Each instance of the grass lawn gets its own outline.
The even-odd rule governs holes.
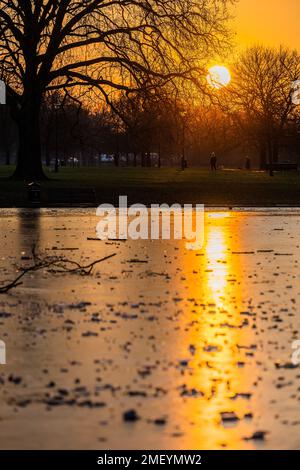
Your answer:
[[[156,203],[203,203],[209,206],[273,206],[277,205],[300,206],[300,173],[295,172],[277,173],[272,179],[266,172],[250,172],[238,170],[224,170],[213,173],[206,169],[192,168],[183,171],[173,168],[104,168],[61,168],[59,174],[47,173],[49,181],[43,182],[41,187],[44,195],[48,188],[94,188],[98,203],[107,202],[118,203],[118,195],[128,195],[129,203],[139,202],[147,204]],[[26,205],[27,199],[26,191],[23,183],[9,180],[14,168],[1,166],[0,171],[0,207],[22,206]]]

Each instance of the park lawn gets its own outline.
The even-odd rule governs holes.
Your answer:
[[[278,205],[293,206],[300,206],[300,173],[295,172],[277,173],[272,179],[267,173],[254,171],[249,172],[240,170],[223,170],[213,173],[206,169],[190,168],[184,171],[174,168],[124,168],[106,167],[84,168],[61,168],[59,174],[47,173],[49,180],[42,183],[42,191],[46,192],[48,188],[95,188],[97,203],[108,202],[117,203],[119,195],[128,195],[129,203],[134,203],[138,202],[147,204],[156,203],[202,203],[209,206],[274,206]],[[22,206],[27,204],[27,196],[23,182],[11,181],[9,177],[13,171],[13,167],[1,166],[0,171],[0,207]]]

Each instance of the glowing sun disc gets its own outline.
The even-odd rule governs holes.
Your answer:
[[[214,88],[219,89],[229,84],[231,80],[231,76],[230,71],[226,68],[228,67],[222,66],[217,65],[212,67],[211,67],[208,72],[207,79],[208,83]]]

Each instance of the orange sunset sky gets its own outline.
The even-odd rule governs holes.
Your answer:
[[[300,50],[300,0],[239,0],[239,3],[234,7],[235,12],[234,29],[237,34],[236,40],[238,45],[242,47],[260,43],[270,46],[277,46],[281,45]]]

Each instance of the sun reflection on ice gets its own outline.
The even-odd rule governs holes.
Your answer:
[[[207,227],[207,236],[205,248],[205,256],[207,268],[206,270],[207,296],[219,307],[224,306],[224,291],[227,285],[228,265],[228,254],[226,240],[226,236],[222,225],[213,224]]]
[[[241,327],[243,320],[240,315],[242,296],[238,280],[241,273],[240,259],[232,255],[235,241],[234,235],[239,226],[240,219],[228,212],[212,212],[206,214],[205,235],[205,242],[202,252],[195,258],[189,260],[186,270],[189,297],[195,300],[195,307],[192,315],[190,309],[186,309],[186,314],[195,325],[189,332],[189,343],[194,345],[197,352],[190,366],[193,371],[190,375],[190,387],[203,392],[204,397],[187,401],[182,408],[183,422],[187,420],[194,423],[194,427],[187,431],[186,438],[192,446],[196,447],[200,445],[204,448],[252,448],[252,444],[243,442],[240,435],[250,433],[247,429],[248,423],[243,418],[249,411],[250,403],[245,400],[232,400],[232,396],[248,389],[248,379],[243,370],[238,365],[240,354],[237,345],[246,343],[251,340],[247,331]],[[241,420],[227,427],[222,424],[221,417],[224,412],[234,412]],[[206,424],[201,430],[197,428],[197,422]],[[184,336],[181,341],[186,342]]]

